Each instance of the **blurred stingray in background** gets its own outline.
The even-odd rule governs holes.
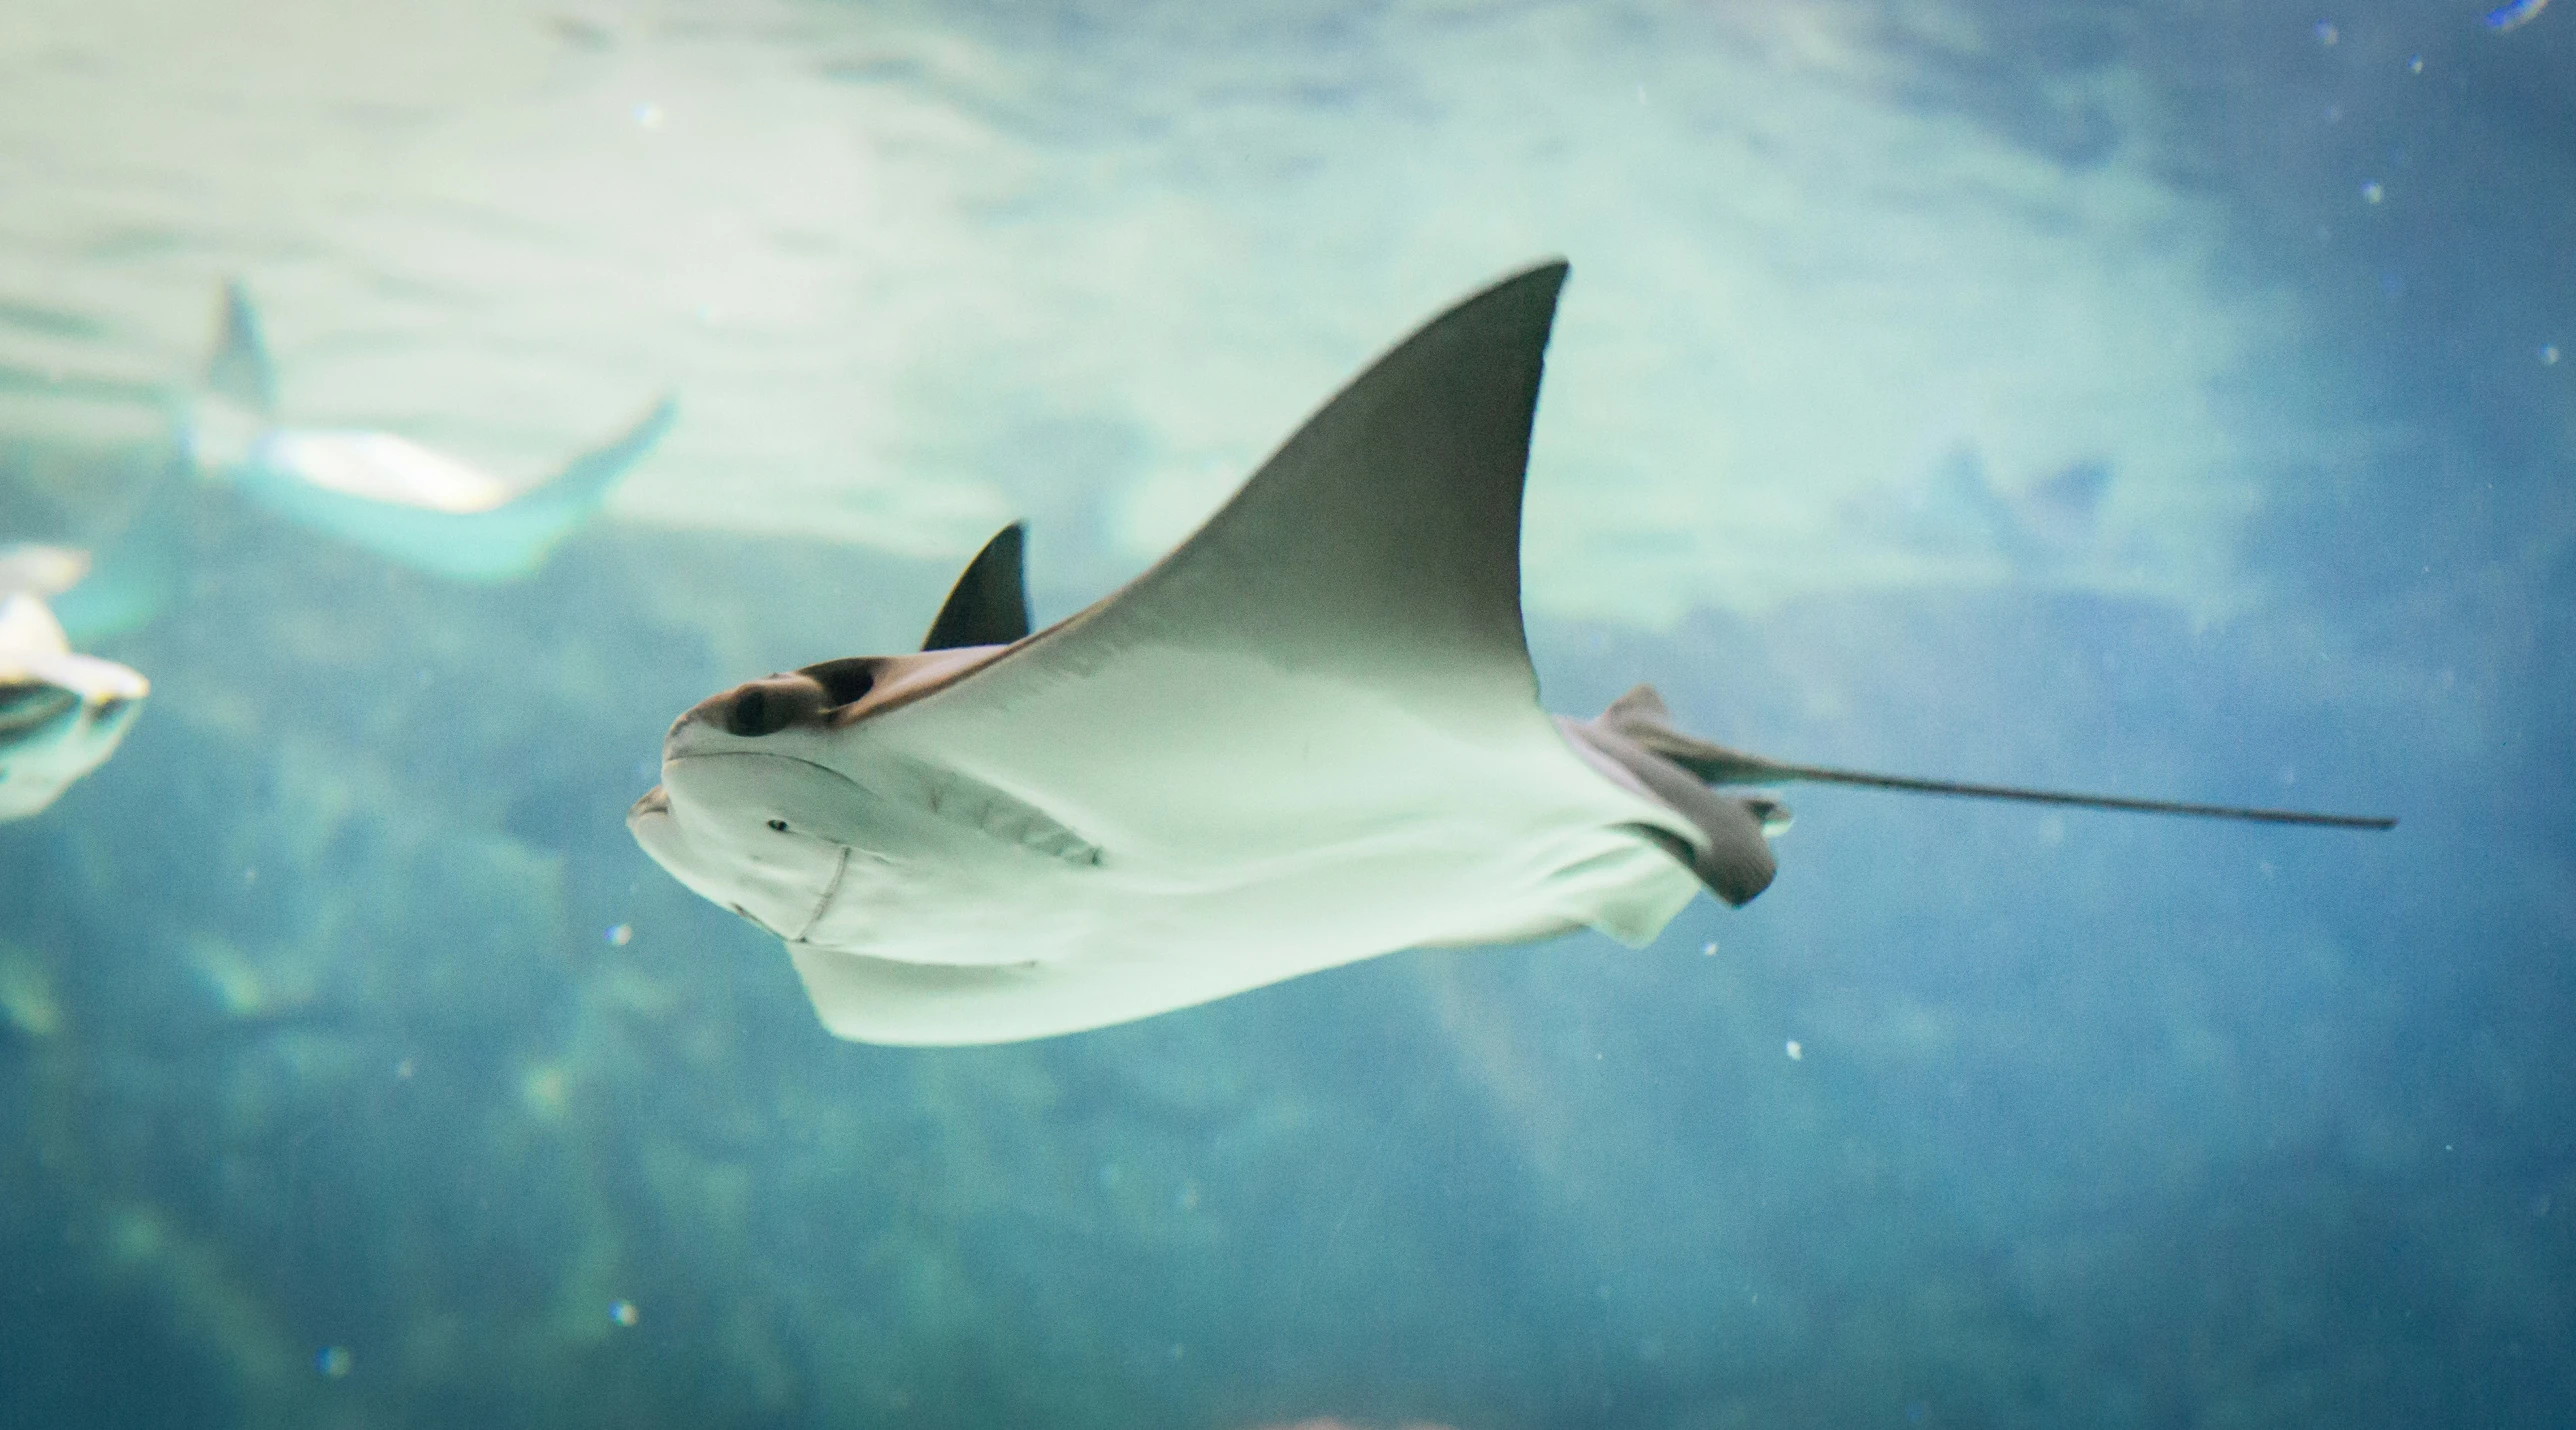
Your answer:
[[[2079,567],[2102,555],[2101,512],[2113,476],[2109,462],[2095,457],[2072,462],[2016,491],[1998,489],[1984,457],[1975,445],[1963,443],[1947,452],[1922,477],[1905,485],[1892,504],[1847,508],[1856,529],[1865,534],[1886,537],[1907,550],[1934,557],[1980,556],[1996,559],[2017,577],[2042,576]]]
[[[1789,824],[1776,802],[1711,788],[1809,780],[1935,793],[2293,823],[2386,827],[2387,821],[1928,781],[1767,761],[1681,734],[1653,689],[1639,685],[1587,723],[1545,713],[1525,640],[1519,576],[1523,489],[1542,366],[1567,265],[1556,260],[1503,280],[1440,315],[1372,364],[1303,425],[1194,536],[1117,594],[1031,635],[1018,526],[1001,531],[961,576],[919,654],[833,660],[720,692],[680,716],[663,744],[663,784],[635,802],[627,822],[645,851],[691,889],[783,940],[825,1025],[852,1040],[912,1044],[988,1043],[1049,1036],[1139,1019],[1401,949],[1527,942],[1588,927],[1636,947],[1651,941],[1703,886],[1732,906],[1751,901],[1775,874],[1767,839]]]
[[[0,550],[0,821],[26,818],[51,806],[72,783],[101,765],[115,752],[149,690],[148,682],[135,671],[111,661],[74,653],[44,599],[77,585],[89,568],[86,554],[55,547],[20,546]]]
[[[192,465],[281,516],[431,574],[472,582],[501,582],[532,574],[560,542],[596,513],[622,478],[653,449],[674,422],[677,400],[666,395],[628,429],[532,484],[513,484],[395,434],[372,430],[293,428],[277,423],[277,378],[246,288],[238,280],[226,286],[217,345],[207,367],[204,388],[185,417],[180,446]]]

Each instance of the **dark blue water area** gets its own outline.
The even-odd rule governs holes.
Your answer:
[[[2262,599],[2216,616],[2098,594],[2018,589],[1857,592],[1646,632],[1540,620],[1532,638],[1549,705],[1583,715],[1648,679],[1695,732],[1780,758],[1968,779],[2400,816],[2388,834],[2245,826],[1797,786],[1777,884],[1740,912],[1701,901],[1644,951],[1581,936],[1523,949],[1406,953],[1123,1028],[1017,1047],[921,1052],[838,1044],[821,1033],[777,943],[675,885],[620,826],[673,713],[746,675],[917,639],[949,571],[807,543],[600,527],[524,586],[460,590],[261,522],[209,491],[177,491],[155,534],[162,615],[100,648],[152,674],[154,700],[122,752],[46,815],[0,835],[0,1425],[1246,1426],[1316,1417],[1488,1427],[2558,1425],[2576,1407],[2576,499],[2568,496],[2576,337],[2566,220],[2576,180],[2576,13],[2493,34],[2470,7],[1992,7],[1979,55],[1915,39],[1920,105],[1961,109],[2073,168],[2124,137],[2050,81],[2122,62],[2188,102],[2177,178],[2227,199],[2247,285],[2295,284],[2364,380],[2336,398],[2378,440],[2271,471],[2239,557]],[[1051,588],[1039,529],[1042,615],[1097,592]]]
[[[907,1053],[825,1038],[773,941],[679,889],[637,855],[617,822],[669,714],[743,670],[910,634],[946,573],[821,547],[601,530],[525,589],[463,594],[208,507],[197,513],[190,598],[120,654],[157,673],[152,719],[45,823],[4,829],[12,949],[48,970],[61,1026],[0,1042],[12,1283],[1,1329],[19,1423],[1253,1424],[1311,1414],[1493,1425],[2543,1421],[2569,1403],[2567,1201],[2576,1191],[2568,865],[2551,744],[2568,679],[2511,626],[2472,640],[2448,620],[2363,640],[2312,612],[2215,624],[2104,596],[1966,592],[1814,600],[1757,618],[1702,616],[1663,636],[1542,623],[1534,633],[1551,705],[1583,714],[1647,678],[1703,733],[1787,758],[2104,790],[2398,813],[2393,834],[2245,827],[1802,787],[1778,885],[1742,912],[1701,903],[1647,951],[1576,937],[1529,949],[1406,954],[1125,1028],[1015,1048]]]

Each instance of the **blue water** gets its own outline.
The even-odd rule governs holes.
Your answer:
[[[2244,405],[2297,437],[2225,470],[2230,539],[2208,552],[2205,505],[2126,507],[2141,558],[1812,571],[1768,601],[1698,597],[1668,621],[1596,594],[1664,578],[1535,526],[1531,645],[1550,708],[1584,715],[1651,679],[1692,729],[1782,758],[1975,779],[2400,815],[2388,835],[2224,825],[1797,788],[1778,884],[1740,912],[1702,901],[1640,952],[1585,935],[1527,948],[1401,954],[1117,1029],[1004,1048],[903,1052],[826,1037],[775,942],[676,885],[622,829],[673,714],[742,678],[916,640],[954,569],[950,552],[614,513],[518,585],[445,584],[160,473],[150,397],[108,369],[0,386],[0,539],[130,540],[97,650],[149,674],[155,694],[122,751],[51,810],[0,836],[0,1426],[405,1425],[1363,1426],[2550,1426],[2576,1415],[2576,244],[2576,13],[2492,30],[2480,6],[1993,4],[1845,9],[1891,124],[1993,144],[2072,192],[2126,162],[2215,215],[2212,290],[2295,318]],[[1237,82],[1293,92],[1286,113],[1400,115],[1417,99],[1398,39],[1468,22],[1416,6],[1224,15],[1108,7],[911,17],[1011,62],[1007,82],[836,62],[1012,129],[1066,123],[1087,167],[1049,184],[1114,183],[1118,154],[1168,163],[1166,78],[1214,110]],[[1028,509],[1040,619],[1061,616],[1141,565],[1114,512],[1162,438],[1080,410],[958,441],[957,469]],[[1621,348],[1576,270],[1532,487],[1561,513],[1633,503],[1613,454],[1547,454]],[[130,250],[0,240],[0,338],[71,343],[58,295],[110,279]],[[1313,290],[1374,320],[1262,418],[1284,424],[1384,340],[1498,270],[1468,243],[1422,302]],[[1657,319],[1656,390],[1760,365],[1727,346],[1726,306],[1681,296]],[[1634,173],[1578,197],[1587,233],[1663,224],[1670,194]],[[972,210],[959,229],[1040,253],[1067,213]],[[1672,17],[1642,6],[1585,13],[1649,64]],[[1191,153],[1301,180],[1294,133]],[[683,390],[679,444],[727,389],[721,366]],[[2101,321],[2196,341],[2179,316],[2112,305]],[[1449,219],[1397,184],[1365,224]],[[187,242],[230,243],[178,197],[157,221]],[[539,17],[585,53],[624,18]],[[61,415],[103,406],[138,415],[112,441]],[[1884,532],[1833,487],[1827,534]],[[781,47],[865,18],[809,6]],[[2115,513],[2146,462],[2106,448]],[[1271,331],[1251,276],[1230,330]],[[1000,314],[1014,289],[959,253]]]

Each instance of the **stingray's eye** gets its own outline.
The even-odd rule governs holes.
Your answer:
[[[789,824],[782,819],[772,818],[767,821],[767,826],[771,831],[784,834],[789,831]]]

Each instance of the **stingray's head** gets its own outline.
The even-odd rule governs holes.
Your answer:
[[[859,657],[748,682],[702,701],[675,721],[663,746],[662,783],[631,806],[627,825],[644,850],[684,885],[784,939],[796,940],[812,927],[837,888],[853,844],[860,841],[865,799],[855,785],[826,764],[829,739],[877,684],[873,660]]]

